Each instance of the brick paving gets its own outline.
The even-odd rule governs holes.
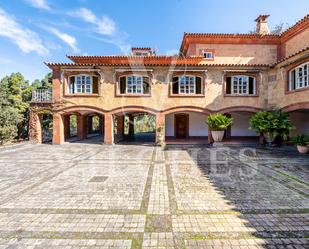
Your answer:
[[[42,145],[26,145],[0,151],[0,248],[79,248],[205,248],[308,248],[309,239],[309,155],[299,155],[294,152],[259,148],[244,148],[235,146],[211,148],[199,146],[180,146],[168,147],[165,151],[158,147],[137,145],[118,145],[110,146],[94,144],[74,143],[60,146]]]

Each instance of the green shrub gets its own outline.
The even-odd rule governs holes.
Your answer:
[[[0,144],[2,144],[7,141],[11,140],[17,136],[18,129],[17,126],[23,119],[21,114],[18,113],[14,108],[7,106],[0,106]]]
[[[233,120],[233,119],[222,114],[218,113],[214,114],[209,115],[206,122],[211,130],[216,131],[222,131],[226,129],[232,124]]]
[[[292,138],[291,141],[293,144],[303,146],[309,146],[309,135],[301,134],[302,135],[298,135]]]
[[[258,133],[265,133],[263,134],[269,133],[274,135],[275,136],[279,136],[286,140],[290,131],[294,128],[289,118],[289,114],[283,112],[279,110],[275,110],[273,111],[261,111],[254,114],[250,119],[250,128]]]

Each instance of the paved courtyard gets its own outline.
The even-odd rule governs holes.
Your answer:
[[[193,146],[189,147],[169,147],[165,150],[149,145],[118,145],[110,146],[94,144],[73,143],[60,146],[27,144],[16,148],[0,149],[0,248],[54,248],[93,248],[241,248],[309,248],[309,155],[300,155],[291,151],[232,147],[221,147],[213,148]]]

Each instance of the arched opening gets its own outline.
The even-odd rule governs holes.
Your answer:
[[[290,132],[290,136],[295,136],[301,134],[309,134],[309,102],[303,102],[299,103],[296,103],[291,105],[285,106],[287,107],[282,108],[282,111],[287,112],[289,113],[291,122],[295,127],[295,129]]]
[[[243,111],[239,110],[235,111],[231,110],[232,111],[226,112],[224,114],[232,118],[233,118],[233,124],[226,130],[224,138],[226,143],[254,143],[254,144],[258,143],[259,138],[259,134],[258,134],[253,130],[250,129],[250,119],[251,117],[254,113],[250,111]]]
[[[188,110],[184,109],[185,110],[180,110],[173,112],[167,112],[165,115],[165,142],[168,144],[208,144],[208,127],[206,121],[208,115],[208,111],[203,111],[201,110],[197,111],[189,109]]]
[[[129,111],[125,112],[123,112],[114,114],[113,118],[114,124],[114,139],[115,143],[155,143],[156,119],[156,115],[151,113],[139,111]]]
[[[291,122],[295,127],[296,128],[289,133],[291,134],[289,135],[294,136],[302,134],[309,134],[309,108],[307,109],[301,109],[290,112],[289,113]]]
[[[45,112],[40,115],[41,130],[42,142],[43,143],[50,143],[52,142],[53,132],[53,117],[51,113],[49,112]]]
[[[66,113],[62,115],[64,135],[65,142],[73,142],[94,143],[103,143],[104,123],[104,119],[103,115],[95,112],[90,112],[80,111],[78,112]]]

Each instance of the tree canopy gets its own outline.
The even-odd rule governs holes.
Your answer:
[[[29,107],[30,102],[32,97],[32,91],[36,89],[43,88],[50,88],[51,86],[49,79],[51,75],[50,73],[45,76],[42,80],[35,80],[30,84],[24,77],[21,73],[13,73],[9,76],[6,76],[1,79],[0,84],[0,143],[10,140],[14,138],[26,138],[28,135]]]

